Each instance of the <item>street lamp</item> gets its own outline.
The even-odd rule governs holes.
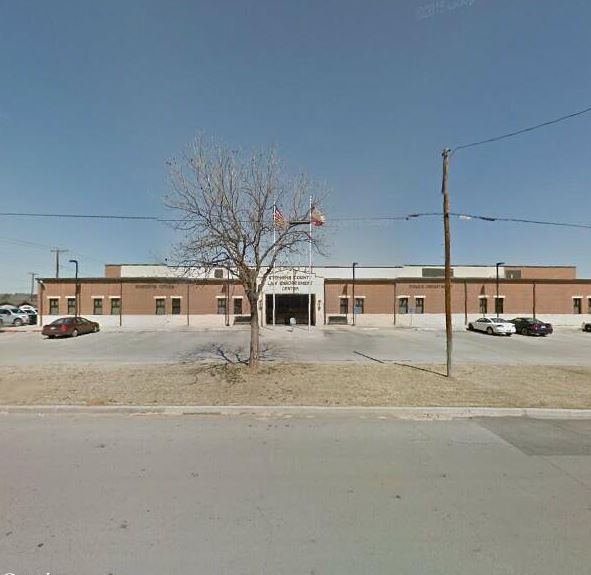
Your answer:
[[[78,271],[79,267],[78,260],[74,259],[70,259],[69,262],[75,264],[75,317],[79,317],[79,294],[78,275]]]
[[[352,325],[355,325],[355,317],[356,319],[355,310],[355,269],[358,264],[357,262],[353,262],[352,265],[352,306],[353,304],[352,313]]]
[[[499,317],[499,266],[503,265],[506,263],[504,262],[497,262],[496,265],[496,292],[495,309],[497,320]]]

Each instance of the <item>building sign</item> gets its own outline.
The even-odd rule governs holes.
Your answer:
[[[269,276],[265,288],[265,293],[292,294],[314,292],[320,291],[322,287],[322,280],[313,275],[299,270],[282,271],[276,274]]]
[[[167,289],[172,290],[176,289],[177,286],[174,284],[139,284],[134,286],[137,289]]]

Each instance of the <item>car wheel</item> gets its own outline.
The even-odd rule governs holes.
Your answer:
[[[47,338],[50,339],[54,339],[55,336],[53,335],[48,335]]]
[[[94,326],[93,329],[93,333],[97,333],[99,331],[99,327],[98,326]]]
[[[493,331],[492,327],[488,327],[486,330],[487,334],[492,335],[493,335]]]
[[[468,326],[468,330],[470,331],[474,331],[474,327],[473,324],[469,323]]]
[[[74,329],[72,332],[71,336],[73,337],[77,337],[79,332],[78,331],[77,329]]]
[[[13,324],[15,327],[19,327],[22,326],[23,323],[21,319],[18,318],[14,320]]]
[[[527,328],[523,328],[522,327],[521,334],[525,336],[528,335]]]
[[[591,324],[587,324],[585,327],[585,331],[587,332],[591,332]]]

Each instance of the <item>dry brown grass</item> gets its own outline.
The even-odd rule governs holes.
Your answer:
[[[31,404],[140,405],[270,405],[373,406],[459,406],[591,408],[591,368],[572,366],[559,367],[555,366],[520,367],[469,365],[458,366],[456,377],[449,379],[443,376],[444,365],[365,364],[361,363],[302,364],[277,363],[263,364],[255,373],[240,365],[198,363],[194,364],[51,366],[44,368],[6,368],[0,377],[0,404],[24,405]]]

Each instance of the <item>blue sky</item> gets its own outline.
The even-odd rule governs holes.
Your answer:
[[[591,4],[585,0],[516,0],[264,1],[18,1],[0,1],[0,186],[4,211],[166,216],[162,201],[167,189],[165,161],[178,153],[198,132],[213,136],[236,148],[255,149],[275,146],[290,172],[304,171],[331,190],[325,206],[331,254],[326,263],[372,265],[443,262],[442,224],[435,218],[400,222],[337,222],[340,217],[394,215],[441,210],[441,149],[500,134],[591,106],[590,36]],[[452,158],[449,184],[452,211],[591,224],[590,114],[502,142],[461,151]],[[30,289],[29,271],[50,277],[54,272],[52,246],[70,250],[62,259],[78,258],[83,276],[101,276],[104,263],[157,263],[170,255],[172,232],[162,224],[145,222],[52,220],[1,217],[0,238],[0,292]],[[591,276],[591,230],[453,220],[453,263],[575,264],[581,276]],[[61,275],[71,275],[74,266],[66,264]]]

